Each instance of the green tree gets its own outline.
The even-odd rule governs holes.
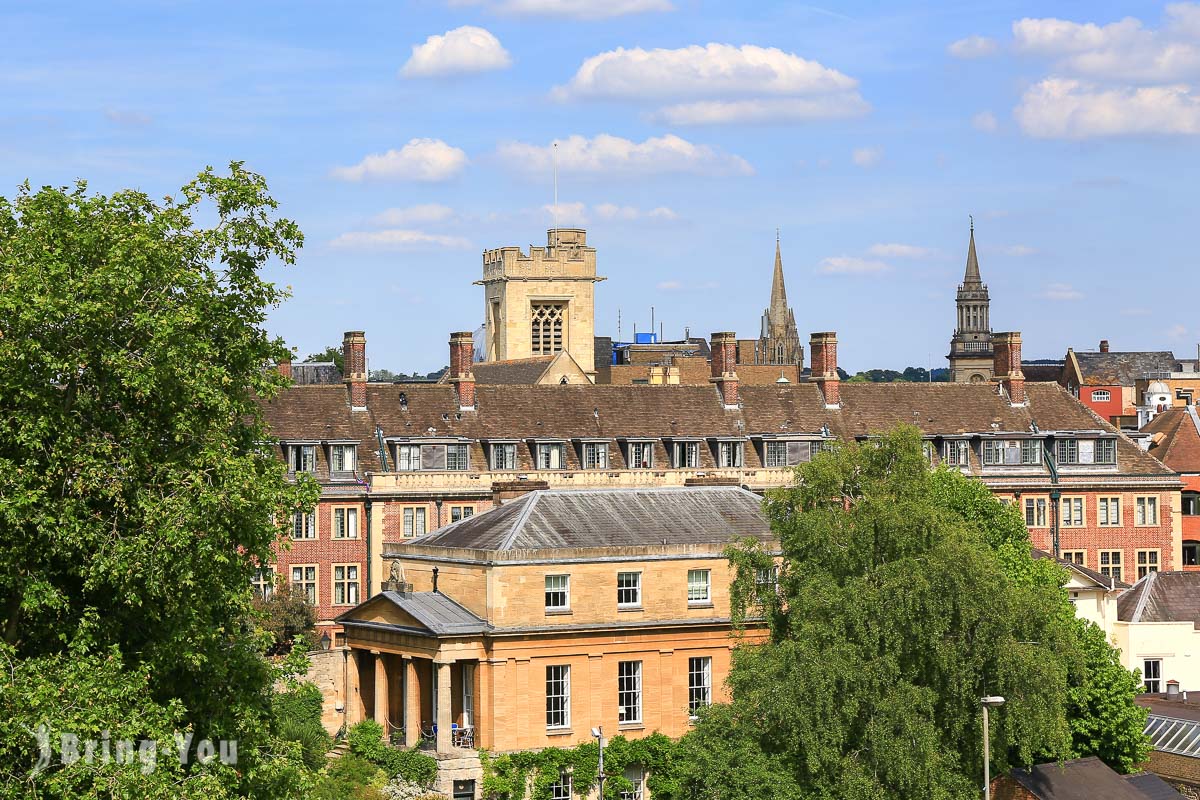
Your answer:
[[[344,373],[344,361],[343,348],[340,346],[329,346],[322,351],[308,355],[304,360],[305,363],[323,362],[321,363],[332,362],[336,366],[338,370]]]
[[[261,654],[265,641],[252,621],[250,582],[256,565],[270,561],[282,519],[316,501],[311,483],[292,484],[264,443],[271,441],[257,404],[286,383],[266,365],[288,356],[284,345],[263,330],[266,315],[286,294],[259,274],[268,261],[291,263],[303,237],[294,223],[278,217],[264,180],[234,163],[226,176],[207,169],[172,198],[157,202],[139,191],[89,195],[82,181],[72,189],[21,187],[13,200],[0,199],[0,510],[0,610],[5,668],[0,671],[0,796],[220,796],[224,793],[281,797],[302,796],[308,787],[295,749],[270,738],[271,668]],[[31,778],[37,743],[31,731],[47,724],[55,742],[63,732],[100,739],[103,731],[161,738],[159,769],[145,777],[134,767],[53,766]],[[178,766],[169,734],[176,729],[200,739],[238,739],[238,763]]]
[[[317,642],[315,634],[316,613],[303,592],[294,588],[287,581],[280,581],[267,599],[255,597],[253,604],[260,617],[261,626],[272,634],[273,640],[267,650],[268,655],[287,654],[295,645],[305,649],[315,649]]]
[[[1151,749],[1149,741],[1144,732],[1149,711],[1131,701],[1143,689],[1137,672],[1124,669],[1119,658],[1119,652],[1109,644],[1100,628],[1086,620],[1076,620],[1084,652],[1084,669],[1075,676],[1069,691],[1074,752],[1076,756],[1096,755],[1122,774],[1136,771],[1148,759]]]
[[[950,471],[930,471],[917,429],[904,427],[861,445],[846,445],[800,468],[796,486],[770,493],[765,507],[783,548],[779,593],[755,594],[755,570],[770,562],[765,554],[748,545],[730,550],[739,572],[733,588],[738,613],[764,613],[770,634],[766,644],[738,648],[731,673],[732,713],[766,754],[788,766],[803,798],[964,798],[974,796],[982,775],[979,697],[997,693],[1009,699],[992,723],[994,769],[1069,757],[1073,752],[1068,696],[1069,676],[1081,659],[1073,618],[1063,612],[1061,587],[1054,581],[1037,580],[1025,537],[1026,579],[1014,579],[1009,558],[995,547],[1018,535],[1003,517],[993,529],[969,522],[947,495],[969,506],[976,496]]]

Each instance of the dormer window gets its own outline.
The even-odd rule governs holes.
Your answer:
[[[630,469],[650,469],[653,465],[653,442],[629,442],[627,445],[627,462]]]
[[[330,468],[332,472],[354,472],[356,468],[356,446],[349,444],[335,444],[330,446]]]
[[[721,468],[740,468],[743,463],[743,443],[739,441],[721,441],[717,443],[717,466]]]
[[[764,446],[764,465],[769,468],[789,467],[808,462],[819,452],[822,446],[821,442],[799,441],[765,441]]]
[[[395,459],[397,471],[465,471],[469,469],[469,448],[468,444],[452,443],[433,443],[429,444],[397,443],[395,447]]]
[[[601,470],[608,469],[608,445],[604,442],[584,442],[582,446],[582,464],[584,469],[591,470]]]
[[[1101,402],[1106,403],[1110,401],[1111,397],[1110,392],[1106,390],[1094,390],[1091,394],[1091,398],[1093,402]]]
[[[1038,465],[1041,460],[1041,443],[1035,440],[998,440],[984,439],[983,444],[983,465],[988,466],[1025,466]]]
[[[494,443],[490,445],[491,465],[491,469],[495,471],[514,470],[517,468],[516,459],[516,443]]]
[[[315,471],[315,465],[316,445],[291,445],[288,449],[288,466],[289,472],[306,472],[311,473]]]
[[[550,443],[542,442],[535,445],[537,469],[542,470],[560,470],[566,468],[565,449],[563,443]]]
[[[968,467],[970,463],[970,443],[965,440],[953,440],[944,442],[943,455],[943,463],[953,466],[964,467]]]
[[[676,468],[699,468],[699,442],[676,442],[673,447],[673,466]]]
[[[1116,439],[1059,439],[1055,446],[1055,454],[1059,464],[1070,465],[1104,464],[1111,465],[1116,463]]]

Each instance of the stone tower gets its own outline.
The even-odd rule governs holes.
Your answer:
[[[990,325],[990,300],[987,286],[982,282],[975,246],[972,221],[964,280],[957,290],[957,325],[952,337],[949,358],[950,378],[951,382],[978,383],[989,381],[993,375],[993,343]]]
[[[770,304],[762,316],[760,337],[756,347],[755,364],[803,365],[803,350],[793,312],[787,301],[779,240],[777,236],[775,257]]]
[[[486,250],[483,255],[483,279],[475,283],[485,288],[485,361],[499,361],[554,355],[565,350],[594,381],[594,284],[605,279],[596,275],[596,249],[587,246],[585,229],[549,229],[546,248],[531,246],[526,256],[518,246]]]

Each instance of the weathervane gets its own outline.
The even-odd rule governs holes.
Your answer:
[[[972,233],[973,231],[973,215],[969,214],[970,225],[970,229]]]

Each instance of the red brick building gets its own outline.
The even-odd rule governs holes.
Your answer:
[[[1149,452],[1170,468],[1179,473],[1182,483],[1181,508],[1182,570],[1200,569],[1200,416],[1195,405],[1179,408],[1172,408],[1156,416],[1142,431],[1151,437]]]

